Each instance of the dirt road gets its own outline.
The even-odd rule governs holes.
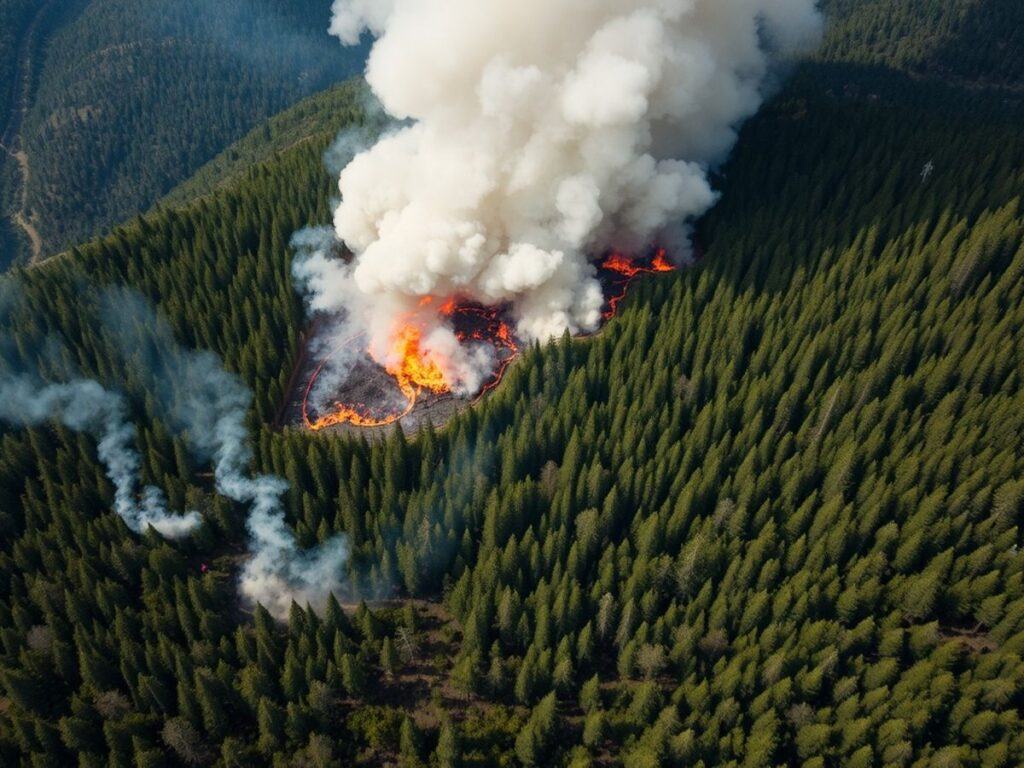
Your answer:
[[[38,39],[43,20],[57,0],[49,0],[41,4],[22,36],[13,80],[14,90],[12,107],[0,138],[0,147],[18,163],[20,182],[15,193],[19,198],[18,207],[12,217],[16,225],[23,230],[29,241],[32,261],[38,260],[42,254],[43,241],[34,222],[35,216],[28,208],[28,187],[31,177],[31,168],[29,158],[23,147],[21,132],[23,121],[31,102],[36,52],[39,43]]]

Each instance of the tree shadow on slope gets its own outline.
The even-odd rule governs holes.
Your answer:
[[[714,177],[723,194],[720,203],[697,225],[698,237],[707,250],[702,268],[742,289],[785,290],[799,269],[809,274],[866,235],[879,247],[920,224],[934,226],[945,213],[972,221],[984,211],[998,208],[1019,195],[1024,175],[1024,139],[1018,129],[1023,102],[1002,94],[969,91],[937,82],[926,83],[882,67],[819,64],[802,66],[784,90],[744,127],[732,158]]]
[[[1017,0],[979,0],[966,11],[957,31],[938,48],[928,65],[935,73],[982,86],[998,86],[1024,88],[1024,4]]]

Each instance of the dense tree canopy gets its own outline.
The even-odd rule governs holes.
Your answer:
[[[34,0],[0,0],[0,18],[3,22],[0,26],[0,128],[6,125],[10,107],[12,103],[16,84],[15,76],[17,61],[18,48],[25,30],[31,18],[31,13],[35,5]]]
[[[821,4],[831,23],[821,55],[827,59],[894,67],[918,75],[935,75],[967,82],[972,85],[1017,86],[1024,84],[1024,6],[1017,0],[823,0]]]
[[[328,221],[332,181],[320,164],[326,139],[301,143],[181,210],[160,210],[58,260],[16,275],[26,308],[9,317],[11,357],[58,378],[73,368],[121,389],[132,398],[147,479],[166,489],[173,505],[204,508],[206,523],[197,537],[177,543],[132,535],[109,509],[111,491],[88,439],[56,427],[0,435],[0,762],[27,765],[406,765],[929,765],[1012,766],[1024,751],[1024,558],[1019,527],[1024,506],[1024,361],[1019,339],[1024,321],[1024,150],[1019,115],[998,99],[923,89],[912,81],[834,66],[805,68],[745,129],[734,157],[720,174],[723,201],[699,227],[704,259],[690,270],[644,281],[605,330],[586,340],[563,339],[526,351],[496,392],[443,428],[374,441],[269,428],[295,361],[303,316],[289,279],[288,235],[305,224]],[[129,284],[153,300],[184,345],[215,350],[253,389],[259,468],[287,478],[289,519],[305,546],[344,530],[355,547],[348,578],[354,592],[396,600],[313,612],[295,606],[286,627],[238,605],[233,583],[244,541],[242,511],[213,494],[207,468],[196,464],[98,326],[83,282]]]
[[[21,239],[28,235],[16,217],[24,207],[24,174],[16,153],[23,148],[21,137],[24,116],[37,85],[38,65],[44,43],[50,33],[77,11],[84,0],[0,0],[0,270],[5,269],[18,258],[22,249]]]
[[[362,78],[356,78],[309,97],[270,119],[230,146],[207,163],[191,177],[177,186],[160,201],[162,205],[181,205],[234,181],[248,169],[302,142],[334,138],[344,129],[343,136],[359,136],[362,130],[372,131],[385,120],[375,105],[368,111],[366,106],[374,104],[369,90]],[[325,164],[332,164],[331,157],[327,155]]]
[[[321,0],[73,0],[60,6],[36,66],[38,84],[22,130],[22,142],[31,164],[27,206],[44,241],[44,254],[56,253],[143,210],[248,131],[288,105],[360,71],[366,51],[361,47],[346,49],[326,33],[331,5]],[[0,66],[10,66],[10,56],[0,24]],[[18,244],[15,239],[0,246],[8,250]],[[13,259],[0,257],[0,266]],[[4,209],[15,201],[5,198]]]

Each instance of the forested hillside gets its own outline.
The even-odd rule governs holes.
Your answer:
[[[345,49],[326,33],[330,5],[320,0],[90,0],[49,35],[40,63],[37,87],[21,132],[31,169],[26,208],[43,240],[43,255],[60,251],[145,209],[231,143],[287,105],[361,71],[365,49]],[[28,253],[23,242],[17,254],[23,260]],[[4,207],[10,209],[16,200],[4,199]]]
[[[17,171],[8,144],[19,127],[12,120],[11,110],[16,101],[21,79],[18,75],[18,61],[22,39],[31,19],[34,6],[33,0],[0,0],[0,145],[0,198],[0,202],[10,194],[4,191],[17,181],[14,175]],[[10,220],[4,205],[0,208],[0,266],[6,262],[5,256],[15,244],[14,222]]]
[[[22,140],[22,126],[37,85],[39,65],[45,42],[54,29],[71,19],[83,6],[86,0],[4,0],[0,5],[0,270],[4,269],[23,252],[33,254],[41,249],[41,241],[28,208],[25,181],[32,174]]]
[[[1024,558],[1019,527],[1024,506],[1024,353],[1018,342],[1024,321],[1024,146],[1019,115],[997,99],[924,89],[895,76],[858,81],[855,68],[807,68],[744,130],[733,160],[722,170],[723,200],[699,228],[705,259],[689,272],[647,279],[603,332],[586,340],[563,339],[524,354],[495,393],[441,430],[374,442],[267,428],[291,371],[304,318],[289,278],[288,238],[300,226],[328,221],[333,180],[321,168],[324,140],[304,142],[182,210],[157,212],[55,262],[17,275],[18,295],[6,302],[13,358],[56,375],[75,369],[125,391],[132,398],[148,480],[207,512],[202,533],[179,543],[132,535],[110,510],[110,491],[89,440],[59,428],[2,432],[0,452],[0,763],[16,765],[375,765],[1014,766],[1024,752]],[[391,595],[395,601],[316,615],[295,605],[287,627],[240,611],[234,586],[243,536],[241,510],[212,495],[207,469],[193,461],[97,324],[87,283],[131,285],[155,302],[184,345],[213,350],[254,389],[259,468],[288,478],[288,515],[304,545],[344,530],[353,540],[349,595]]]
[[[1024,5],[1018,0],[823,0],[822,6],[831,21],[822,56],[828,59],[874,65],[886,65],[917,75],[950,78],[976,86],[1024,86]]]
[[[19,44],[22,34],[30,19],[34,4],[33,0],[1,0],[0,5],[0,75],[0,125],[6,125],[16,82],[17,57]]]
[[[333,139],[343,128],[381,122],[375,113],[367,115],[366,107],[371,97],[363,79],[354,79],[313,95],[266,121],[212,159],[187,180],[178,185],[160,201],[162,205],[180,205],[207,194],[234,181],[252,167],[268,160],[302,142],[316,140],[321,143],[328,138]]]

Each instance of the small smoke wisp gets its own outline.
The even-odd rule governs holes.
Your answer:
[[[149,485],[139,491],[140,458],[134,447],[136,430],[127,419],[125,402],[121,396],[104,388],[95,381],[82,379],[65,383],[44,383],[31,375],[0,375],[0,420],[21,427],[37,426],[55,420],[75,431],[90,434],[98,440],[97,452],[115,489],[114,509],[132,531],[143,533],[151,526],[167,538],[181,538],[195,530],[201,522],[199,514],[194,511],[181,515],[168,512],[163,492]]]
[[[185,435],[193,452],[202,460],[213,462],[216,491],[233,500],[250,506],[247,526],[250,542],[250,557],[239,576],[241,593],[249,602],[262,604],[275,618],[286,618],[292,602],[322,608],[331,592],[341,596],[350,552],[347,538],[341,534],[307,551],[301,550],[292,530],[288,527],[281,498],[289,486],[283,479],[270,475],[251,475],[253,453],[246,418],[252,395],[238,377],[224,370],[214,353],[181,349],[168,327],[140,297],[125,290],[108,293],[105,303],[105,323],[129,362],[137,363],[147,391],[153,393],[163,415],[173,428]]]
[[[355,254],[351,262],[324,256],[324,248],[301,248],[295,272],[315,311],[345,312],[352,324],[367,336],[370,353],[385,368],[395,340],[411,324],[417,327],[418,354],[441,366],[451,390],[469,392],[480,386],[493,362],[456,338],[448,318],[437,310],[450,298],[509,309],[518,337],[528,341],[595,329],[601,321],[604,297],[591,260],[610,249],[635,254],[657,241],[679,262],[689,258],[689,224],[716,202],[707,171],[725,158],[735,141],[737,126],[758,109],[774,65],[816,44],[822,29],[813,0],[334,0],[331,31],[350,46],[367,30],[376,37],[368,62],[366,80],[388,114],[403,124],[354,157],[339,174],[341,201],[334,214],[334,236]]]
[[[0,333],[0,422],[24,428],[56,421],[77,432],[89,434],[97,440],[97,453],[115,490],[114,509],[132,531],[143,534],[150,526],[168,538],[182,538],[196,529],[202,520],[194,510],[181,515],[168,511],[164,494],[154,486],[139,487],[141,460],[135,447],[136,429],[129,421],[126,401],[120,394],[107,389],[95,381],[78,376],[58,376],[71,380],[56,384],[40,373],[39,360],[26,360],[11,336]],[[0,280],[0,327],[13,327],[16,316],[32,311],[16,279],[9,277]],[[34,347],[43,357],[60,358],[62,349],[56,341],[49,339]]]

